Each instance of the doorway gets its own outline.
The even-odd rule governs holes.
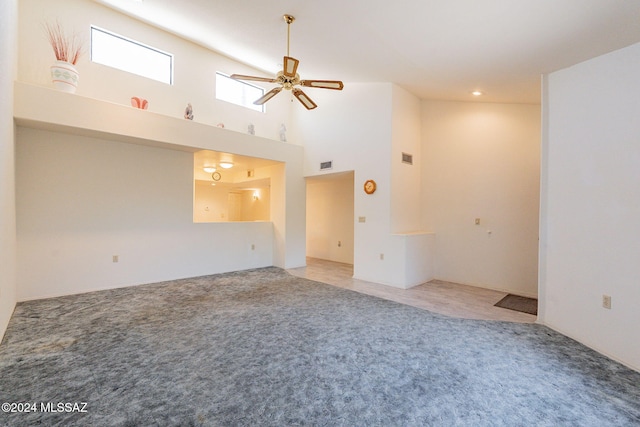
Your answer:
[[[354,172],[350,171],[311,177],[307,177],[306,190],[306,253],[308,257],[354,265]]]

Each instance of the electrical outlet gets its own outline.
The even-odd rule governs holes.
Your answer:
[[[251,244],[251,250],[255,250],[255,244]]]
[[[384,253],[380,253],[380,260],[384,260]]]
[[[602,304],[603,308],[607,309],[611,309],[611,296],[607,295],[603,295],[602,298]]]
[[[342,245],[341,241],[338,241],[338,247],[341,247]]]
[[[475,218],[475,225],[480,225],[480,218]]]
[[[117,255],[113,255],[112,260],[113,263],[118,263],[119,261],[119,256]]]
[[[366,217],[364,216],[360,216],[359,215],[358,220],[361,223],[365,223],[366,221]]]

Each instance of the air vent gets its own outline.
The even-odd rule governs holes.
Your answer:
[[[326,162],[321,162],[320,165],[320,170],[325,170],[332,169],[332,161],[328,161]]]
[[[413,156],[412,154],[404,153],[403,151],[402,156],[402,163],[408,164],[411,165],[413,164]]]

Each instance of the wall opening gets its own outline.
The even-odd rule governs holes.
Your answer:
[[[194,187],[193,222],[199,222],[267,221],[271,221],[271,178],[275,167],[280,167],[281,163],[268,160],[205,150],[194,153]]]
[[[350,171],[311,177],[307,177],[306,206],[306,253],[308,257],[349,264],[353,265],[354,255],[354,172]]]

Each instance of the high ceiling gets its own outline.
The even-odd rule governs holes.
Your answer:
[[[281,69],[282,58],[286,52],[286,25],[281,15],[287,13],[297,17],[291,28],[291,55],[301,61],[298,71],[305,79],[340,79],[346,82],[394,82],[424,99],[470,100],[472,90],[485,92],[479,99],[486,102],[540,103],[540,75],[563,68],[640,41],[640,0],[399,0],[394,2],[377,0],[232,0],[95,0],[271,74]]]

